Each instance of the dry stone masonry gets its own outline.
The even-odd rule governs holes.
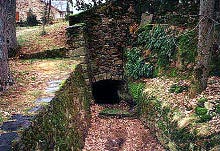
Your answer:
[[[133,12],[134,1],[126,1],[122,0],[109,3],[94,9],[89,10],[77,15],[70,17],[70,26],[67,30],[68,36],[68,47],[72,56],[81,56],[81,58],[84,58],[84,69],[86,73],[85,77],[89,83],[93,83],[102,80],[123,80],[123,60],[124,50],[127,46],[131,38],[132,40],[132,35],[129,31],[129,27],[135,24],[135,19],[136,21],[134,10]]]

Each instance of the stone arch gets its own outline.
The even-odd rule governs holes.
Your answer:
[[[97,82],[103,80],[123,80],[123,76],[121,75],[113,75],[110,73],[104,73],[102,74],[94,75],[91,81],[93,82],[91,83]]]

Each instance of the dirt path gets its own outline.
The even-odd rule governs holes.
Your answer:
[[[91,126],[88,133],[83,151],[164,151],[163,147],[159,144],[155,138],[150,134],[150,130],[149,129],[145,129],[142,123],[137,119],[126,119],[106,118],[102,118],[98,117],[98,113],[104,108],[103,106],[95,105],[91,106],[92,120]]]

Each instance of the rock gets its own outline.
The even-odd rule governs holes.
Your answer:
[[[109,151],[118,151],[122,146],[125,141],[123,138],[115,138],[117,139],[113,139],[107,140],[107,141],[105,145],[105,149]]]
[[[147,13],[142,13],[141,20],[141,24],[139,25],[145,25],[151,23],[153,18],[153,14],[150,14],[146,12]]]
[[[46,97],[44,98],[39,98],[34,102],[39,103],[48,103],[54,98],[52,97]]]
[[[0,135],[0,151],[2,151],[1,148],[2,147],[4,149],[8,148],[9,145],[9,148],[12,143],[12,141],[18,138],[18,134],[15,132],[10,132],[8,133],[4,133]]]

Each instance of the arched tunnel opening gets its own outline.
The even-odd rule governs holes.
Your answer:
[[[122,85],[124,83],[120,80],[100,80],[102,81],[98,81],[92,84],[92,93],[95,100],[95,103],[102,104],[115,104],[120,102],[120,97],[119,99],[118,91]]]

